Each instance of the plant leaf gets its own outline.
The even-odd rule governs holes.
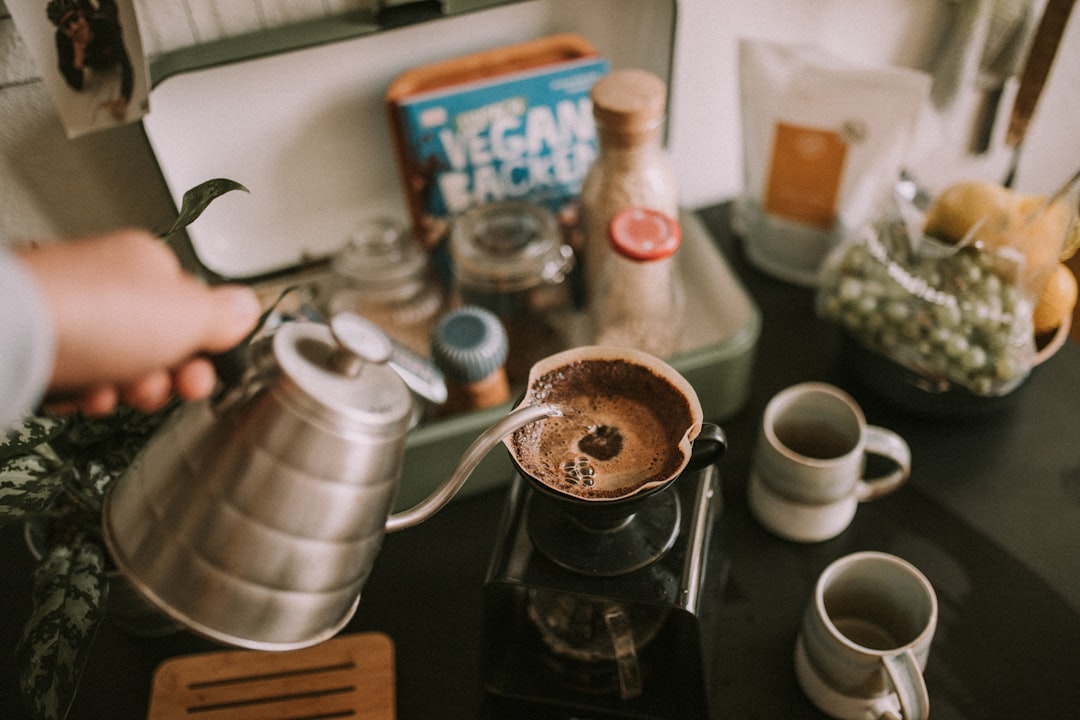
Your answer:
[[[235,181],[223,178],[216,178],[202,183],[190,189],[184,193],[178,217],[171,228],[160,237],[167,238],[176,232],[184,228],[196,220],[214,199],[230,191],[237,190],[249,192],[247,188]]]
[[[37,455],[26,455],[9,459],[0,464],[0,526],[12,521],[23,520],[28,516],[43,513],[64,490],[61,474],[55,467],[44,458]]]
[[[70,446],[99,452],[102,445],[114,447],[119,439],[148,439],[179,404],[175,399],[161,409],[148,414],[132,409],[127,406],[121,406],[109,415],[98,417],[88,417],[81,415],[74,415],[69,426],[63,436],[62,441],[54,444],[68,452],[75,452]]]
[[[69,446],[85,448],[110,439],[119,432],[125,419],[126,407],[119,407],[113,414],[97,417],[88,417],[81,415],[73,415],[71,423],[61,442],[57,443],[58,447],[67,451]]]
[[[46,415],[27,416],[22,421],[8,429],[0,440],[0,461],[19,455],[27,454],[37,446],[52,439],[65,430],[68,424],[67,420]]]
[[[85,475],[80,484],[85,487],[89,494],[99,506],[103,501],[106,492],[114,479],[122,473],[123,469],[115,470],[108,467],[105,463],[95,460],[88,460],[83,467],[81,473]]]
[[[104,615],[108,589],[103,552],[98,545],[81,542],[73,547],[55,546],[48,551],[34,572],[33,609],[16,652],[16,660],[20,675],[20,686],[25,706],[35,720],[59,720],[66,716],[85,666],[92,641]]]

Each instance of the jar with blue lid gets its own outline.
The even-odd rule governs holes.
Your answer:
[[[460,411],[483,409],[506,403],[510,400],[510,391],[505,367],[508,351],[507,337],[501,322],[493,313],[477,306],[465,306],[452,311],[441,318],[432,332],[431,345],[433,361],[446,378],[447,398],[441,409],[443,414],[452,414]]]

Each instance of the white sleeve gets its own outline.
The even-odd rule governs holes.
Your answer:
[[[55,351],[55,340],[51,320],[45,298],[33,277],[12,254],[0,250],[0,432],[34,409],[44,394],[51,373]]]

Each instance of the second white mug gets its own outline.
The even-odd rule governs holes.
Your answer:
[[[748,491],[748,501],[752,513],[764,527],[780,537],[799,542],[816,542],[835,537],[850,524],[859,503],[892,492],[904,484],[910,475],[911,456],[908,444],[893,431],[868,424],[858,403],[841,389],[826,383],[808,382],[788,387],[772,398],[766,408],[754,453]],[[868,478],[864,477],[867,453],[890,458],[895,466],[882,477]]]
[[[851,554],[834,561],[821,574],[805,610],[796,643],[794,661],[797,680],[805,695],[824,713],[842,720],[925,720],[929,715],[929,697],[923,676],[937,624],[938,602],[931,583],[917,568],[901,558],[887,553],[869,551]]]

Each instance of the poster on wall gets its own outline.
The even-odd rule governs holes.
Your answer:
[[[6,5],[56,107],[67,136],[71,138],[138,120],[148,111],[148,72],[132,0],[7,0]]]

